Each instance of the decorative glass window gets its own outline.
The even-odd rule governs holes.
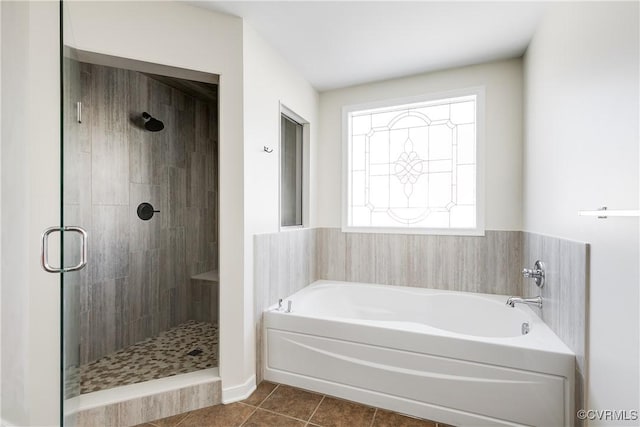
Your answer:
[[[382,228],[395,232],[404,229],[414,232],[452,234],[483,234],[478,198],[478,123],[481,90],[467,91],[462,96],[444,97],[389,103],[385,105],[345,107],[346,133],[346,196],[345,229],[375,228],[377,232]]]

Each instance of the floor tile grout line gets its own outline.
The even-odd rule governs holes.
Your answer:
[[[374,407],[374,413],[370,424],[369,427],[373,427],[374,425],[376,414],[377,416],[378,408],[376,407]]]
[[[241,422],[238,426],[239,427],[240,427],[244,426],[249,419],[258,411],[258,407],[250,406],[252,405],[246,405],[253,408],[253,410],[246,419]]]
[[[294,417],[293,416],[267,409],[263,408],[255,408],[275,415],[276,415],[291,419],[298,421],[300,421],[304,423],[309,423],[303,419]]]
[[[317,405],[313,412],[312,413],[309,417],[307,421],[309,423],[319,408],[322,403],[325,399],[326,395],[322,395],[322,397],[320,401]]]
[[[182,416],[177,423],[173,426],[171,427],[178,427],[178,425],[182,423],[185,419],[191,415],[191,411],[188,411],[183,413],[174,415],[175,416],[182,415]],[[158,427],[160,426],[155,426]]]
[[[267,401],[266,400],[270,398],[273,393],[279,388],[280,384],[276,384],[276,386],[258,405],[255,406],[260,408],[263,403]]]
[[[185,415],[178,423],[174,425],[174,427],[178,427],[181,424],[188,418],[191,416],[191,412],[194,412],[192,411],[191,411]]]

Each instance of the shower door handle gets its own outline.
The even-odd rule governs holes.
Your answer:
[[[74,226],[64,226],[60,227],[51,227],[46,229],[43,233],[41,239],[41,265],[44,270],[51,273],[62,273],[76,271],[80,270],[86,266],[87,262],[87,232],[82,227]],[[59,268],[53,267],[48,263],[48,241],[49,235],[55,232],[66,232],[66,231],[79,233],[81,237],[80,246],[81,244],[80,256],[80,260],[78,264],[72,267],[65,267],[63,266]]]

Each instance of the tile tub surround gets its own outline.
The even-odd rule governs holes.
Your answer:
[[[396,413],[284,385],[280,385],[268,382],[262,382],[251,396],[245,401],[228,405],[219,405],[143,424],[136,427],[299,427],[311,426],[322,427],[346,426],[356,427],[451,427],[436,422],[406,416]]]
[[[141,73],[109,67],[80,63],[83,122],[71,124],[72,134],[78,134],[65,149],[65,212],[73,213],[72,219],[87,229],[89,236],[89,267],[79,275],[80,364],[85,364],[192,319],[211,322],[218,313],[203,300],[203,292],[198,292],[198,301],[191,301],[195,291],[202,291],[202,286],[192,286],[190,276],[217,269],[217,106],[195,98]],[[144,110],[165,123],[165,130],[158,132],[145,131],[139,117]],[[141,221],[136,214],[137,205],[147,201],[160,211],[150,221]],[[194,304],[198,308],[196,317],[192,315]]]
[[[587,406],[584,402],[587,366],[586,343],[588,303],[589,245],[520,231],[497,231],[487,230],[484,237],[346,233],[337,228],[315,228],[255,236],[254,247],[255,271],[255,310],[257,345],[257,376],[259,382],[263,377],[262,313],[265,309],[316,280],[367,281],[375,283],[524,296],[542,295],[545,305],[539,313],[541,318],[577,356],[576,389],[576,405],[581,408]],[[522,278],[521,269],[532,267],[537,258],[547,263],[547,283],[541,291],[530,280]]]
[[[318,228],[317,233],[317,278],[322,279],[421,287],[462,291],[501,294],[519,294],[520,288],[521,233],[517,231],[486,231],[485,236],[448,236],[370,233],[345,233],[337,228]]]
[[[588,328],[588,294],[589,260],[590,248],[588,244],[523,231],[522,236],[523,259],[522,265],[527,268],[532,268],[536,260],[544,260],[546,269],[546,282],[540,290],[531,279],[521,278],[525,296],[541,295],[543,299],[543,309],[532,308],[566,345],[576,354],[575,393],[575,410],[588,407],[586,402],[587,366],[587,347],[586,340]],[[582,420],[576,420],[576,425],[583,425]]]
[[[270,305],[277,303],[279,298],[283,298],[292,294],[318,279],[317,258],[317,241],[318,229],[296,229],[278,233],[254,235],[254,317],[256,340],[256,378],[259,383],[263,378],[262,353],[263,313]]]

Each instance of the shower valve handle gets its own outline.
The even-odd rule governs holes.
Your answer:
[[[543,287],[545,280],[545,265],[541,260],[537,260],[534,265],[533,269],[523,268],[522,273],[523,277],[528,278],[532,278],[535,282],[538,287]]]
[[[144,202],[139,205],[137,209],[137,214],[140,219],[144,221],[147,221],[151,219],[155,213],[159,213],[160,211],[161,210],[156,210],[150,203],[146,202]]]

